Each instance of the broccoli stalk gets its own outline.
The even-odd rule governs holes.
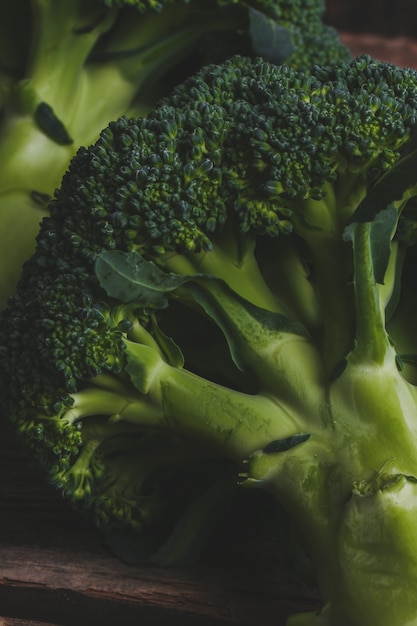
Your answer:
[[[302,543],[314,565],[325,606],[321,614],[293,616],[288,625],[327,624],[331,625],[410,624],[416,615],[416,560],[410,539],[414,534],[417,464],[415,411],[417,399],[416,387],[405,380],[397,365],[397,353],[385,328],[385,312],[381,305],[375,276],[370,223],[355,225],[353,235],[354,301],[357,324],[352,348],[343,372],[334,380],[329,380],[317,349],[308,337],[292,332],[281,331],[275,315],[252,309],[248,303],[214,279],[194,277],[200,286],[206,286],[209,296],[191,287],[191,295],[224,330],[236,362],[256,380],[258,393],[250,395],[221,386],[184,369],[170,365],[150,347],[126,341],[127,363],[126,370],[137,389],[161,409],[157,426],[208,444],[221,454],[241,464],[248,459],[240,477],[242,486],[265,489],[276,498],[295,521]],[[120,276],[103,271],[101,267],[97,275],[111,295],[114,278],[120,296]],[[105,253],[99,263],[119,265],[114,253]],[[214,300],[221,312],[221,321],[211,307]],[[140,280],[136,264],[132,279],[134,285]],[[142,425],[143,415],[138,413],[131,418]],[[130,274],[123,265],[123,276]]]
[[[287,621],[290,626],[408,626],[417,620],[417,561],[414,548],[417,469],[415,298],[415,237],[417,73],[364,57],[333,67],[316,67],[308,73],[237,55],[220,65],[208,65],[178,86],[143,119],[121,118],[105,128],[94,145],[78,150],[41,226],[35,253],[25,266],[15,297],[2,315],[0,370],[5,409],[59,491],[95,521],[116,553],[134,562],[170,563],[188,559],[200,549],[211,526],[238,491],[261,489],[270,494],[292,522],[298,546],[310,560],[325,606],[319,613],[294,616]]]

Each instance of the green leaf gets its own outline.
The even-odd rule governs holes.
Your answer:
[[[407,145],[398,161],[379,178],[370,189],[365,197],[357,208],[350,221],[351,223],[358,222],[368,222],[373,221],[376,215],[395,201],[401,200],[407,190],[417,185],[417,128],[412,134]]]
[[[252,44],[253,52],[263,58],[267,61],[278,65],[282,64],[292,54],[294,47],[291,32],[286,28],[262,13],[254,9],[249,9],[249,32]]]
[[[116,250],[105,250],[98,255],[95,265],[95,273],[100,284],[104,289],[109,297],[125,303],[133,303],[143,307],[163,308],[167,304],[165,294],[176,289],[190,278],[165,272],[152,262],[144,259],[135,251],[128,253]]]

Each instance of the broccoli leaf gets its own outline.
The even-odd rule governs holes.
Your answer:
[[[281,64],[291,55],[294,49],[291,33],[288,29],[262,13],[254,9],[250,9],[249,13],[250,23],[250,28],[249,32],[254,53],[262,57],[269,62]]]
[[[104,250],[97,257],[95,265],[95,272],[100,284],[105,290],[108,296],[126,303],[134,303],[140,306],[151,306],[155,308],[163,308],[166,304],[165,294],[180,287],[189,278],[165,272],[152,262],[144,259],[135,251],[127,253],[116,250]]]

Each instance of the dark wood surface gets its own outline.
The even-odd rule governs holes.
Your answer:
[[[2,425],[0,440],[0,626],[88,626],[92,624],[128,626],[132,624],[175,626],[237,626],[284,626],[287,615],[296,611],[317,609],[321,603],[315,589],[301,585],[283,565],[279,549],[273,541],[243,536],[243,543],[226,538],[223,545],[206,551],[198,565],[182,569],[163,569],[151,567],[131,567],[122,563],[108,552],[95,528],[71,510],[56,492],[47,486],[38,470],[20,447],[10,429]],[[410,39],[402,38],[388,41],[375,35],[353,36],[346,34],[342,37],[355,55],[365,52],[400,65],[417,67],[417,44]]]
[[[341,37],[342,41],[348,46],[354,56],[366,53],[380,60],[393,63],[403,67],[411,67],[417,69],[417,40],[406,36],[394,37],[385,37],[376,33],[365,33],[357,34],[346,32],[342,32]]]

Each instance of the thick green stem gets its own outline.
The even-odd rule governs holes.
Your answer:
[[[344,358],[351,348],[354,334],[354,312],[352,302],[352,290],[348,280],[348,269],[346,259],[346,251],[341,241],[341,237],[330,234],[315,234],[310,243],[310,250],[312,254],[314,269],[313,283],[320,306],[321,327],[317,334],[317,338],[326,372],[330,375],[340,360]]]
[[[183,276],[190,276],[190,281],[185,283],[184,295],[181,291],[180,299],[186,302],[190,300],[192,305],[199,305],[224,333],[233,360],[239,369],[250,373],[262,391],[289,403],[301,414],[322,415],[321,406],[323,399],[321,389],[326,379],[320,353],[304,328],[286,315],[279,301],[274,295],[262,276],[252,247],[248,246],[242,256],[230,253],[234,242],[227,242],[227,254],[215,246],[213,251],[189,257],[173,254],[164,258],[167,269]],[[309,381],[307,396],[303,392],[306,388],[306,381]]]
[[[382,626],[408,626],[417,620],[417,553],[415,549],[415,530],[417,470],[417,426],[415,420],[416,388],[405,381],[396,369],[392,355],[387,355],[383,365],[365,363],[361,366],[349,362],[346,370],[330,387],[328,399],[329,426],[321,429],[312,427],[309,440],[285,452],[271,453],[260,451],[251,456],[247,483],[270,491],[287,510],[299,532],[317,575],[317,579],[326,607],[320,615],[294,617],[288,622],[288,626],[368,626],[373,623]]]
[[[213,447],[232,459],[240,462],[247,457],[249,453],[256,449],[261,448],[270,441],[287,437],[300,430],[300,425],[297,421],[297,416],[291,413],[284,403],[275,402],[267,397],[260,395],[250,395],[235,391],[207,381],[186,371],[171,368],[169,373],[164,372],[160,380],[160,394],[167,426],[175,432],[179,432],[203,442],[210,443]]]
[[[190,255],[166,254],[164,261],[168,270],[184,276],[198,274],[205,274],[214,276],[225,281],[231,289],[244,299],[258,307],[278,313],[287,313],[287,310],[280,300],[275,296],[266,282],[262,274],[257,260],[255,256],[255,244],[250,242],[241,250],[237,251],[237,242],[233,240],[225,244],[215,244],[212,250],[206,252],[194,253]]]
[[[304,326],[313,337],[317,337],[321,327],[321,304],[315,292],[311,274],[311,269],[304,255],[301,243],[295,236],[281,236],[279,240],[270,238],[259,238],[257,246],[260,268],[266,282],[278,301],[282,303],[281,307],[282,311],[287,310],[289,316]]]
[[[232,357],[240,369],[250,373],[262,392],[290,405],[294,413],[305,416],[315,416],[319,420],[323,417],[322,405],[324,401],[322,391],[325,379],[320,355],[313,343],[300,327],[284,316],[250,306],[233,292],[221,281],[206,278],[188,287],[196,302],[200,304],[222,330],[227,340]]]
[[[136,419],[138,424],[144,427],[158,427],[164,418],[162,411],[159,405],[153,402],[150,397],[136,393],[129,385],[118,384],[118,380],[111,377],[104,376],[92,381],[92,385],[81,391],[73,396],[74,402],[73,406],[67,409],[61,417],[62,420],[73,424],[81,420],[94,416],[103,417],[115,424],[120,421],[135,423]]]
[[[303,421],[285,403],[262,394],[253,395],[233,390],[205,379],[190,372],[167,364],[156,350],[146,345],[126,341],[127,357],[126,371],[131,378],[123,381],[111,375],[102,374],[91,381],[91,385],[73,396],[74,405],[66,410],[60,419],[73,423],[95,416],[106,419],[109,424],[130,424],[141,429],[154,429],[183,435],[188,439],[194,439],[205,447],[211,447],[234,460],[241,461],[256,449],[261,448],[271,440],[278,439],[300,432]]]
[[[306,243],[308,259],[312,267],[312,275],[311,282],[315,291],[321,325],[316,331],[314,337],[319,346],[326,372],[330,375],[339,361],[343,359],[352,346],[354,330],[354,316],[352,290],[349,284],[350,265],[349,246],[342,243],[342,234],[345,227],[343,205],[347,200],[344,193],[336,195],[331,185],[326,185],[327,194],[323,200],[307,200],[299,206],[294,220],[296,233]]]
[[[371,222],[357,223],[352,227],[356,230],[353,239],[354,271],[354,280],[356,315],[355,349],[349,358],[361,363],[366,362],[382,364],[390,347],[388,335],[386,331],[384,310],[381,306],[380,299],[375,277],[371,245]]]
[[[138,425],[151,426],[183,435],[211,447],[234,460],[242,461],[252,451],[263,446],[271,440],[287,437],[302,430],[303,419],[295,413],[294,408],[289,409],[285,402],[264,394],[253,395],[237,391],[205,379],[186,370],[167,364],[159,354],[150,347],[132,342],[126,342],[127,362],[126,371],[137,391],[129,396],[135,400],[119,412],[119,418]]]
[[[353,489],[351,499],[346,503],[332,549],[339,566],[333,570],[332,589],[322,613],[295,615],[287,621],[288,626],[368,626],[373,623],[382,626],[413,626],[417,623],[417,574],[416,527],[415,522],[417,489],[415,477],[393,474],[365,491],[360,486]],[[329,568],[328,555],[322,554],[320,558],[324,569]]]

